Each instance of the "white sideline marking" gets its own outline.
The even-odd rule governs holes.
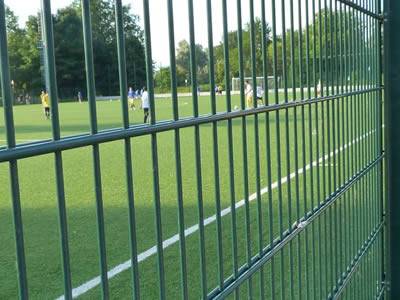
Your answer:
[[[296,173],[301,174],[308,170],[312,167],[316,167],[330,156],[336,155],[337,154],[357,143],[375,132],[377,130],[373,130],[353,140],[349,143],[333,151],[306,165],[305,168],[301,168],[287,176],[281,178],[280,183],[285,184],[288,180],[289,176],[291,180],[296,177]],[[101,284],[101,277],[97,276],[72,290],[72,294],[73,298],[76,298]],[[130,259],[116,266],[107,272],[107,277],[110,279],[122,272],[132,267],[131,259]],[[141,262],[157,253],[157,248],[156,245],[139,254],[137,257],[138,262]],[[163,249],[175,244],[179,241],[179,234],[175,234],[175,235],[163,241]],[[185,237],[192,235],[199,230],[199,224],[196,224],[184,230]],[[216,221],[216,214],[203,220],[204,227]],[[221,217],[228,215],[231,211],[231,207],[227,207],[220,212]],[[235,204],[235,210],[245,205],[245,198]],[[271,190],[275,189],[279,186],[279,180],[271,184]],[[257,193],[254,193],[249,196],[249,201],[254,201],[257,197]],[[261,195],[262,195],[268,192],[268,187],[265,187],[260,190]],[[64,294],[56,299],[57,300],[64,300]]]
[[[337,164],[336,164],[330,163],[332,164],[324,163],[326,164],[321,163],[320,162],[319,167],[337,167]]]

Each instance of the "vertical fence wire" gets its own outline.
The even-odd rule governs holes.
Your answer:
[[[217,247],[218,259],[218,287],[221,292],[224,286],[224,252],[222,242],[223,238],[222,231],[221,208],[220,176],[219,167],[218,132],[218,123],[213,121],[212,126],[213,153],[214,175],[215,198],[216,206]],[[217,112],[216,93],[214,86],[216,86],[215,81],[214,51],[213,34],[213,28],[212,24],[213,20],[212,8],[212,4],[211,0],[207,0],[208,42],[208,59],[210,95],[211,108],[211,112],[214,116]]]
[[[267,190],[268,188],[268,223],[269,245],[270,249],[273,245],[274,234],[273,223],[273,207],[272,184],[271,152],[271,142],[270,113],[266,111],[265,118],[265,122],[266,164]],[[267,107],[270,103],[269,90],[270,86],[268,82],[268,68],[267,61],[268,63],[267,49],[269,38],[267,41],[266,22],[266,9],[265,0],[261,0],[261,12],[262,32],[261,30],[262,38],[262,49],[263,67],[263,71],[265,94],[265,98],[264,102]],[[270,282],[270,286],[271,298],[274,299],[275,297],[275,285],[274,281],[275,277],[274,258],[271,259],[270,274],[269,280]]]
[[[54,48],[53,27],[50,0],[42,0],[41,4],[43,17],[43,26],[45,50],[45,57],[47,68],[45,69],[46,73],[47,81],[49,84],[49,94],[51,105],[51,117],[53,140],[55,141],[60,139],[60,127],[58,103],[57,82],[56,76]],[[65,198],[64,186],[63,163],[61,151],[57,151],[55,154],[55,167],[59,216],[59,223],[61,239],[60,247],[61,251],[63,271],[64,281],[64,291],[65,299],[72,299],[72,289],[70,263],[70,255],[68,238],[67,217]]]
[[[28,285],[26,265],[26,261],[25,248],[23,228],[21,208],[20,187],[18,171],[18,164],[17,160],[10,160],[9,165],[10,186],[11,194],[16,252],[16,261],[18,281],[18,285],[19,297],[22,299],[28,299]],[[7,148],[11,149],[16,146],[15,129],[13,110],[13,96],[10,83],[10,70],[8,54],[6,21],[4,1],[0,0],[0,70],[1,88],[3,104],[4,116],[7,144]]]
[[[313,48],[315,64],[314,70],[315,76],[314,80],[315,88],[314,86],[316,96],[323,96],[322,75],[322,29],[321,6],[321,0],[318,0],[318,6],[314,4],[317,1],[313,1],[314,29],[314,50]],[[320,164],[324,164],[324,160],[319,161],[320,153],[324,156],[324,151],[321,145],[320,138],[320,132],[324,136],[324,131],[320,127],[320,119],[324,118],[323,114],[320,110],[321,105],[317,103],[315,106],[316,130],[316,137],[317,179],[317,208],[320,208],[321,204],[321,196],[324,197],[323,176],[321,171]],[[323,284],[322,256],[322,230],[321,226],[322,222],[322,215],[318,220],[318,254],[319,276],[318,280],[319,292],[319,298],[323,298],[323,292],[322,288]],[[317,35],[318,37],[318,48],[317,45]],[[318,9],[319,13],[316,15]],[[316,54],[318,49],[318,55]]]
[[[285,0],[281,0],[282,45],[282,66],[283,88],[283,92],[284,102],[287,103],[289,99],[288,90],[288,82],[286,48],[287,47],[286,40],[286,20]],[[285,146],[286,164],[286,178],[290,180],[290,168],[289,145],[289,109],[284,109],[285,115],[284,121],[285,123],[285,134],[283,134],[286,138],[283,142]],[[284,221],[283,217],[284,209],[284,201],[283,197],[282,184],[280,184],[279,201],[280,236],[282,240],[284,237]],[[280,170],[282,164],[280,152],[281,152],[280,125],[279,111],[276,118],[277,126],[276,132],[278,149],[277,150],[278,155],[277,162]],[[281,286],[285,286],[285,262],[284,249],[282,249],[280,257],[281,261],[280,265],[281,269]],[[290,221],[291,207],[290,182],[289,180],[287,190],[287,200],[289,219]],[[285,299],[285,289],[281,289],[281,299]],[[292,249],[290,245],[289,254],[289,260],[292,261]],[[292,279],[292,269],[289,272],[290,279]],[[281,175],[278,175],[278,181],[280,182]],[[279,100],[279,95],[277,97]]]
[[[339,73],[337,77],[337,93],[344,94],[344,70],[343,59],[344,55],[343,42],[343,8],[342,3],[335,1],[335,5],[336,13],[340,15],[336,18],[336,26],[339,31],[336,37],[336,45],[339,49],[338,62]],[[339,206],[339,238],[343,239],[343,243],[339,245],[339,261],[338,272],[336,275],[339,280],[339,285],[341,284],[341,280],[344,269],[343,268],[345,262],[343,250],[346,248],[346,237],[344,233],[343,220],[346,220],[345,214],[346,202],[346,194],[342,198],[342,202]],[[338,131],[340,131],[337,142],[338,146],[343,147],[345,144],[345,133],[344,135],[345,127],[345,119],[344,115],[345,107],[345,97],[342,97],[340,102],[337,104],[338,126]],[[344,153],[340,153],[338,160],[339,167],[338,168],[338,185],[342,186],[345,181],[344,170],[345,160]]]
[[[302,9],[302,5],[301,1],[297,1],[298,9],[298,56],[299,66],[297,71],[295,64],[295,59],[292,57],[292,84],[293,93],[292,100],[296,101],[296,73],[298,74],[300,90],[300,100],[304,100],[303,71],[303,54]],[[300,198],[300,180],[299,167],[300,163],[298,141],[298,114],[296,106],[293,110],[294,134],[294,156],[295,180],[296,214],[296,223],[298,223],[301,217]],[[307,211],[307,203],[306,199],[307,187],[306,160],[307,162],[306,153],[305,115],[305,106],[301,106],[301,151],[303,175],[302,182],[304,205],[304,211]],[[298,262],[297,266],[298,270],[298,279],[299,299],[302,299],[302,291],[301,291],[303,272],[305,272],[304,280],[306,285],[306,298],[310,297],[309,296],[308,264],[307,261],[303,269],[301,263],[303,257],[301,252],[302,238],[299,234],[297,240],[297,258]],[[294,13],[293,2],[291,2],[291,47],[292,55],[294,58],[296,49],[294,26]],[[308,244],[308,231],[307,229],[304,236],[306,253],[309,251]],[[308,11],[305,11],[307,23],[308,21]]]
[[[133,174],[132,163],[132,146],[130,137],[124,140],[124,147],[126,175],[126,182],[128,206],[129,226],[129,231],[131,263],[132,278],[133,298],[135,300],[140,298],[139,282],[139,276],[137,256],[137,241],[136,218]],[[124,25],[123,18],[123,9],[121,0],[116,0],[115,5],[115,15],[117,39],[118,65],[120,88],[120,93],[122,109],[122,124],[125,129],[129,128],[130,124],[129,117],[127,91],[128,87],[127,80],[126,55],[125,48]]]
[[[387,158],[385,162],[380,164],[379,172],[380,176],[378,184],[379,202],[379,218],[382,222],[386,220],[384,203],[388,203],[387,198],[389,192],[387,184],[388,182],[388,171],[385,165]],[[377,74],[376,83],[379,87],[383,87],[383,75],[385,70],[383,70],[383,56],[382,52],[383,46],[383,29],[384,31],[383,21],[376,20],[375,24],[376,28],[376,52],[375,54],[377,62]],[[378,154],[382,153],[384,148],[385,138],[383,130],[383,102],[384,96],[381,89],[380,91],[379,89],[376,103],[377,115],[377,148]],[[387,276],[385,266],[385,255],[381,253],[380,265],[381,283],[385,286],[387,280]],[[384,7],[382,5],[381,0],[375,0],[377,14],[382,15]],[[388,246],[386,244],[385,234],[381,234],[381,246],[383,249]],[[383,251],[390,256],[390,252],[386,253],[389,250]],[[388,222],[386,222],[386,228],[388,228]],[[385,44],[385,48],[389,45]]]
[[[232,120],[228,120],[227,137],[228,135],[228,155],[229,165],[230,199],[231,205],[230,205],[232,217],[231,216],[232,236],[232,262],[234,278],[238,278],[238,245],[236,213],[235,199],[236,195],[235,190],[234,162],[233,143]],[[240,86],[240,99],[241,107],[243,110],[244,98],[244,80],[243,49],[242,26],[242,13],[241,0],[237,0],[236,3],[237,7],[236,8],[237,21],[238,27],[237,38],[239,70]],[[226,34],[227,28],[226,21],[226,11],[223,7],[224,40],[226,40]],[[229,112],[229,99],[230,91],[227,90],[226,100],[227,102],[227,109]],[[239,289],[235,289],[235,293],[234,295],[235,299],[239,299]],[[225,0],[222,1],[223,4],[225,8]],[[224,51],[224,57],[226,57],[226,51]],[[225,61],[224,70],[227,64]],[[244,122],[245,118],[242,118],[242,122]]]
[[[259,132],[259,119],[258,114],[254,114],[254,148],[255,170],[255,182],[257,209],[258,237],[258,254],[261,258],[263,250],[263,234],[262,213],[261,184],[260,157]],[[252,88],[253,105],[255,109],[258,105],[258,100],[256,74],[256,35],[254,19],[254,0],[249,0],[250,20],[250,37],[251,65],[252,83],[253,89]],[[260,298],[264,298],[264,268],[261,268],[260,273],[259,280]]]
[[[314,91],[313,96],[318,98],[317,83],[318,82],[317,73],[318,68],[317,61],[317,53],[316,55],[317,47],[316,41],[317,43],[316,6],[316,1],[312,0],[311,8],[312,16],[312,67],[313,75],[312,80],[312,84]],[[318,104],[314,104],[314,110],[310,103],[309,112],[310,126],[309,130],[310,142],[310,161],[312,161],[316,158],[319,159],[319,144],[318,139],[315,139],[315,143],[313,143],[313,129],[317,138],[319,136],[318,123],[319,125],[318,110]],[[321,273],[320,269],[321,267],[319,259],[320,255],[319,248],[316,249],[316,226],[317,225],[313,224],[312,229],[312,251],[314,259],[313,260],[313,288],[315,292],[313,299],[317,299],[317,295],[320,295],[321,289],[317,289],[317,274],[319,274],[318,279],[320,279]],[[318,200],[320,193],[319,176],[319,169],[317,166],[316,171],[316,176],[315,176],[317,185],[316,188],[316,194]],[[319,202],[315,206],[314,191],[311,196],[311,203],[312,213],[319,206]],[[313,167],[312,167],[310,173],[311,187],[315,186],[314,185]],[[315,119],[314,130],[311,122],[313,111]],[[315,145],[315,157],[314,154],[314,149],[313,145]],[[317,253],[318,253],[318,257],[315,257]],[[320,222],[318,219],[318,225]],[[315,261],[318,259],[318,262]],[[318,160],[317,163],[318,166]]]
[[[348,34],[347,27],[348,29],[347,6],[343,6],[343,25],[345,29],[344,36],[343,44],[344,50],[344,56],[343,58],[344,64],[343,68],[344,72],[344,90],[348,92],[348,81],[347,79],[349,67],[348,64],[348,51],[349,39],[347,38]],[[345,127],[343,137],[343,141],[348,144],[350,140],[349,133],[349,98],[347,95],[344,99],[346,103],[344,109],[345,113],[344,120]],[[344,271],[346,267],[346,263],[349,259],[349,251],[350,241],[349,230],[349,226],[345,226],[345,233],[344,246],[345,250],[344,257]],[[350,151],[347,151],[344,156],[344,160],[343,176],[345,179],[349,178],[349,172],[350,160],[349,155]],[[345,202],[344,211],[344,216],[345,220],[348,220],[350,211],[349,206],[350,199],[347,194],[345,194],[343,200]]]
[[[102,290],[102,295],[103,299],[107,299],[109,296],[109,287],[107,271],[107,265],[105,233],[104,214],[101,173],[100,156],[99,144],[94,144],[92,148],[94,175],[94,182],[96,202],[96,209],[98,232],[98,241],[100,261],[101,280]],[[98,129],[96,105],[96,100],[95,75],[93,55],[92,28],[90,10],[90,0],[82,0],[82,16],[84,41],[85,61],[87,88],[87,92],[89,104],[91,134],[94,134],[98,133]]]
[[[272,0],[271,4],[272,12],[272,22],[273,44],[273,63],[274,85],[274,100],[275,104],[279,104],[278,82],[277,78],[278,74],[278,58],[277,35],[276,12],[276,5],[275,0]],[[277,166],[278,190],[278,215],[279,233],[281,239],[282,237],[283,228],[282,217],[282,186],[280,178],[282,173],[280,164],[278,163]],[[275,118],[276,152],[276,158],[278,162],[280,162],[281,158],[280,145],[280,112],[276,110],[275,114]],[[282,270],[283,258],[283,250],[281,250],[280,255],[281,266],[280,270]],[[273,283],[272,292],[274,298],[275,295],[275,286]],[[272,260],[272,272],[274,275],[274,260]],[[273,237],[271,237],[272,245],[274,245]],[[281,280],[281,286],[283,286],[283,279]],[[275,281],[276,276],[272,276],[274,277],[273,281]],[[283,278],[282,271],[280,275]],[[280,297],[283,298],[283,295]]]
[[[165,297],[166,290],[165,281],[165,268],[162,232],[161,207],[160,193],[159,172],[158,149],[157,133],[151,133],[152,166],[153,172],[153,193],[155,216],[155,226],[157,243],[157,258],[159,281],[159,297],[164,300]],[[146,76],[147,80],[147,86],[150,108],[150,124],[152,125],[156,124],[156,111],[154,95],[153,63],[152,57],[151,36],[150,19],[149,0],[143,0],[144,31],[145,43]]]
[[[245,215],[246,237],[246,259],[248,267],[251,263],[251,248],[250,215],[249,192],[248,163],[248,157],[247,150],[248,152],[247,139],[247,119],[244,115],[242,118],[242,144],[243,166],[243,193],[245,204]],[[246,109],[246,104],[249,105],[247,100],[251,92],[248,88],[248,83],[246,83],[246,90],[245,92],[244,77],[243,38],[242,31],[243,31],[242,24],[242,8],[241,1],[237,0],[237,12],[238,34],[239,78],[240,76],[240,106],[242,110]],[[252,298],[253,292],[253,286],[251,277],[247,282],[247,289],[248,297]],[[230,102],[227,96],[227,110],[230,111]],[[228,65],[226,60],[224,64]],[[224,32],[224,36],[228,34]]]
[[[188,299],[188,293],[187,264],[185,230],[184,209],[182,183],[182,166],[181,155],[180,134],[180,130],[176,128],[174,137],[175,147],[176,177],[177,190],[178,212],[179,242],[180,240],[180,257],[181,273],[182,299]],[[173,116],[176,122],[179,118],[179,112],[176,73],[175,43],[174,24],[174,15],[173,2],[172,0],[168,0],[168,18],[169,40],[170,65],[171,88],[173,111]]]
[[[376,16],[381,13],[381,1],[365,0],[348,1],[340,0],[281,0],[279,5],[273,0],[267,9],[265,0],[249,1],[249,24],[243,25],[242,0],[236,0],[237,28],[235,39],[231,39],[228,24],[229,1],[222,0],[222,47],[225,90],[226,118],[218,120],[217,99],[214,87],[217,83],[212,0],[206,0],[208,57],[211,113],[203,123],[196,122],[204,117],[200,113],[201,101],[198,91],[194,1],[188,0],[190,70],[194,123],[186,127],[193,128],[196,182],[200,294],[202,299],[223,297],[233,292],[235,298],[245,295],[249,298],[291,298],[308,299],[337,298],[343,293],[350,298],[380,297],[386,274],[383,251],[385,237],[380,230],[385,219],[383,165],[382,90],[382,20]],[[159,298],[165,299],[168,287],[165,278],[170,258],[164,256],[164,247],[160,190],[158,126],[154,88],[149,0],[143,0],[144,38],[147,87],[150,103],[150,124],[141,127],[150,134]],[[173,127],[175,161],[181,298],[190,298],[192,285],[188,271],[187,234],[185,229],[181,137],[181,126]],[[136,221],[131,135],[123,136],[126,170],[132,288],[134,300],[141,298],[137,244]],[[50,89],[53,143],[61,139],[50,0],[41,0],[46,49],[47,80]],[[209,240],[205,230],[205,187],[203,179],[201,128],[202,123],[212,125],[213,186],[215,191],[215,238]],[[110,298],[109,290],[99,143],[95,142],[92,146],[102,298]],[[62,157],[62,150],[54,150],[65,299],[72,299],[72,291]],[[97,115],[90,0],[82,0],[82,13],[86,75],[88,91],[91,136],[99,135]],[[4,3],[0,0],[0,22],[1,78],[8,148],[16,148],[8,62]],[[9,160],[16,241],[20,298],[28,298],[17,162]],[[115,18],[123,130],[127,132],[136,128],[130,125],[127,94],[127,73],[122,0],[115,0]],[[224,247],[222,196],[219,132],[220,124],[227,121],[227,162],[230,203],[231,262],[225,262],[230,253]],[[173,123],[180,123],[173,0],[167,0],[169,51]],[[237,46],[240,94],[236,97],[231,91],[231,46]],[[236,197],[235,166],[241,166],[243,195],[243,219],[237,220],[238,203]],[[263,74],[264,97],[259,101],[257,75]],[[261,28],[256,27],[255,4],[261,4]],[[266,12],[271,9],[272,35],[268,36]],[[268,74],[271,67],[274,79],[270,101]],[[234,117],[240,121],[241,133],[236,141]],[[208,247],[215,247],[217,260],[207,257]],[[236,147],[241,148],[241,161],[235,165]],[[240,111],[231,108],[235,101],[240,101]],[[217,286],[209,286],[210,278],[217,278]],[[265,171],[266,187],[262,188],[262,175]],[[259,137],[265,130],[265,146]],[[245,72],[250,72],[250,80],[245,82]],[[243,230],[245,236],[238,238],[238,230]],[[233,267],[226,278],[227,265]],[[260,53],[263,66],[257,66]],[[248,144],[254,136],[254,149]],[[218,274],[210,274],[214,265]],[[259,126],[265,119],[265,129]],[[261,42],[257,39],[261,29]],[[283,79],[279,90],[279,77]],[[270,44],[272,48],[271,56],[268,51]]]
[[[294,1],[290,1],[290,59],[291,69],[292,101],[301,100],[304,98],[302,67],[303,67],[302,62],[303,49],[302,40],[302,30],[301,17],[298,21],[299,30],[297,49],[296,48],[295,21]],[[293,209],[295,212],[296,223],[298,223],[300,219],[300,187],[299,174],[300,156],[305,157],[304,128],[304,106],[302,106],[301,111],[303,114],[301,133],[301,142],[299,145],[299,123],[297,107],[294,107],[292,112],[293,118],[293,132],[294,156],[294,165],[295,171],[294,182],[295,198],[296,206],[294,210],[292,203],[293,202],[290,182],[290,173],[288,176],[288,186],[289,204],[288,208],[289,212],[289,229],[293,223]],[[300,288],[301,284],[301,280],[303,276],[302,266],[300,265],[301,257],[301,248],[302,240],[300,234],[297,239],[297,243],[298,277],[298,283]],[[293,260],[294,262],[293,253],[290,254],[291,276],[291,280],[294,281],[294,271]],[[299,17],[302,12],[300,0],[297,8]],[[305,273],[306,290],[308,285],[307,274],[307,263],[305,268],[306,274]],[[291,299],[295,297],[294,292],[294,282],[293,282],[292,285]],[[295,63],[296,49],[298,52],[298,67]],[[290,171],[290,160],[288,160],[287,164],[288,174]],[[299,288],[298,293],[299,293],[298,297],[302,299],[302,292]],[[297,89],[298,85],[300,88],[300,97],[298,97]],[[303,176],[304,184],[306,180],[306,174],[304,171]],[[289,251],[292,253],[292,242],[289,246]],[[291,149],[290,144],[286,144],[287,149]],[[287,141],[290,141],[290,135],[287,136]],[[290,126],[287,130],[287,135],[290,131]],[[296,73],[298,68],[301,73]],[[304,162],[303,167],[305,166],[305,159],[302,161]],[[301,148],[301,154],[299,153]]]
[[[204,300],[207,296],[207,278],[205,244],[204,217],[202,176],[201,155],[200,126],[195,124],[194,129],[195,157],[196,165],[197,200],[198,198],[198,217],[199,231],[200,245],[199,243],[200,251],[201,296]],[[198,89],[197,74],[196,51],[195,37],[194,18],[193,0],[188,0],[189,29],[190,61],[192,91],[193,107],[193,115],[195,118],[199,116]]]

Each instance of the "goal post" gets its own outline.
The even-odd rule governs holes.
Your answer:
[[[240,78],[236,77],[232,77],[232,83],[231,87],[232,91],[240,91]],[[268,90],[275,88],[275,77],[273,76],[268,76],[267,78]],[[264,77],[256,77],[256,87],[260,87],[264,90],[266,90],[266,88],[264,85]],[[251,77],[244,77],[244,82],[249,81],[253,86],[253,78]],[[279,89],[280,85],[280,77],[277,77],[278,87]]]

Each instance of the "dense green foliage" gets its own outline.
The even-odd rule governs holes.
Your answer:
[[[7,18],[8,44],[10,67],[10,72],[11,78],[14,82],[14,86],[19,92],[39,89],[41,84],[40,65],[40,55],[38,47],[39,40],[38,27],[38,20],[36,16],[30,16],[24,29],[19,28],[18,23],[18,18],[14,15],[12,11],[7,8],[6,11]]]
[[[266,53],[266,73],[269,77],[275,74],[282,78],[287,76],[287,87],[295,86],[299,87],[301,78],[303,86],[307,81],[307,76],[312,86],[321,79],[324,83],[328,81],[323,74],[333,71],[339,74],[340,66],[345,63],[345,53],[347,53],[346,61],[349,66],[350,61],[362,53],[376,47],[377,41],[371,40],[372,32],[366,31],[365,20],[350,13],[323,10],[309,17],[309,25],[302,24],[302,29],[289,29],[295,24],[287,24],[289,28],[282,34],[280,29],[275,30],[281,34],[273,33],[270,24],[266,23],[264,28]],[[225,76],[224,62],[229,58],[229,67],[230,73],[228,78],[239,77],[238,30],[228,32],[227,43],[227,53],[229,57],[225,57],[225,44],[222,38],[220,43],[214,47],[214,57],[215,79],[217,84],[224,86]],[[177,53],[177,77],[179,86],[185,86],[185,78],[190,83],[189,51],[190,47],[187,41],[182,41],[178,44]],[[242,31],[242,44],[243,72],[245,77],[250,77],[252,73],[251,40],[250,23],[246,23]],[[256,18],[254,23],[255,33],[255,66],[256,76],[263,76],[263,28],[261,19]],[[208,84],[208,50],[196,44],[197,77],[199,85]],[[168,90],[170,82],[169,77],[169,67],[156,71],[156,88],[163,91]],[[346,77],[353,82],[362,75],[365,70],[354,71],[348,67]],[[274,59],[276,55],[276,66],[274,66]],[[336,78],[329,78],[334,83]],[[274,40],[276,48],[276,54],[274,50]],[[309,60],[307,62],[307,52]]]
[[[263,76],[263,33],[265,34],[266,72],[268,76],[275,75],[286,78],[286,86],[300,86],[300,80],[305,85],[308,79],[311,85],[321,80],[325,83],[329,79],[324,77],[324,73],[332,71],[338,73],[341,63],[344,64],[344,55],[340,63],[340,51],[347,53],[347,63],[359,53],[373,46],[374,41],[369,40],[369,34],[363,34],[365,25],[362,19],[348,13],[324,10],[309,18],[308,28],[304,23],[301,30],[288,29],[282,34],[274,34],[270,24],[266,23],[263,31],[263,24],[259,18],[255,18],[255,66],[256,76]],[[53,20],[58,88],[60,98],[72,98],[81,90],[85,96],[86,85],[81,12],[80,1],[75,0],[71,5],[58,11]],[[39,16],[30,16],[24,28],[19,28],[17,17],[7,8],[7,23],[11,76],[16,95],[30,93],[36,96],[44,86],[43,71],[41,66],[40,35]],[[117,95],[119,91],[114,5],[111,0],[96,0],[91,2],[96,88],[98,95]],[[124,18],[126,45],[128,84],[136,90],[145,85],[145,60],[142,30],[139,25],[138,16],[132,15],[129,6],[124,6]],[[176,51],[176,73],[178,88],[189,90],[191,85],[190,46],[185,39],[178,43]],[[197,80],[200,87],[209,86],[209,72],[208,49],[197,43],[195,47]],[[239,77],[238,30],[228,32],[227,38],[230,73],[227,78]],[[252,74],[251,39],[250,24],[246,23],[242,29],[243,50],[242,54],[244,76],[249,78]],[[221,36],[221,42],[214,46],[214,63],[216,84],[225,86],[225,44]],[[169,92],[171,87],[171,73],[168,67],[161,67],[155,71],[155,92],[160,93]],[[352,81],[361,75],[348,68],[345,77]],[[358,43],[358,48],[354,47],[349,41]],[[330,70],[334,64],[337,70]]]
[[[53,16],[56,65],[59,94],[61,98],[75,96],[80,89],[85,96],[86,85],[81,10],[80,1],[75,1],[69,6],[60,10]],[[18,19],[12,11],[6,8],[11,79],[15,82],[14,86],[16,95],[28,93],[36,96],[44,86],[41,66],[40,16],[30,16],[23,29],[18,27]],[[115,13],[113,1],[107,0],[93,0],[91,4],[95,71],[97,95],[118,95],[119,89],[117,54],[117,45],[115,27]],[[124,20],[127,62],[128,83],[138,90],[145,84],[145,62],[144,57],[143,34],[138,22],[138,16],[131,14],[129,6],[124,6]]]

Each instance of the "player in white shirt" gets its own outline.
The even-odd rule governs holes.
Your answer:
[[[264,91],[262,87],[261,86],[257,86],[257,103],[261,102],[261,104],[263,99],[264,93]]]
[[[319,80],[317,87],[317,96],[320,96],[321,94],[321,80]]]
[[[148,123],[147,122],[149,119],[149,110],[150,108],[149,97],[146,86],[145,88],[144,86],[141,98],[142,102],[142,107],[144,111],[144,123]]]

